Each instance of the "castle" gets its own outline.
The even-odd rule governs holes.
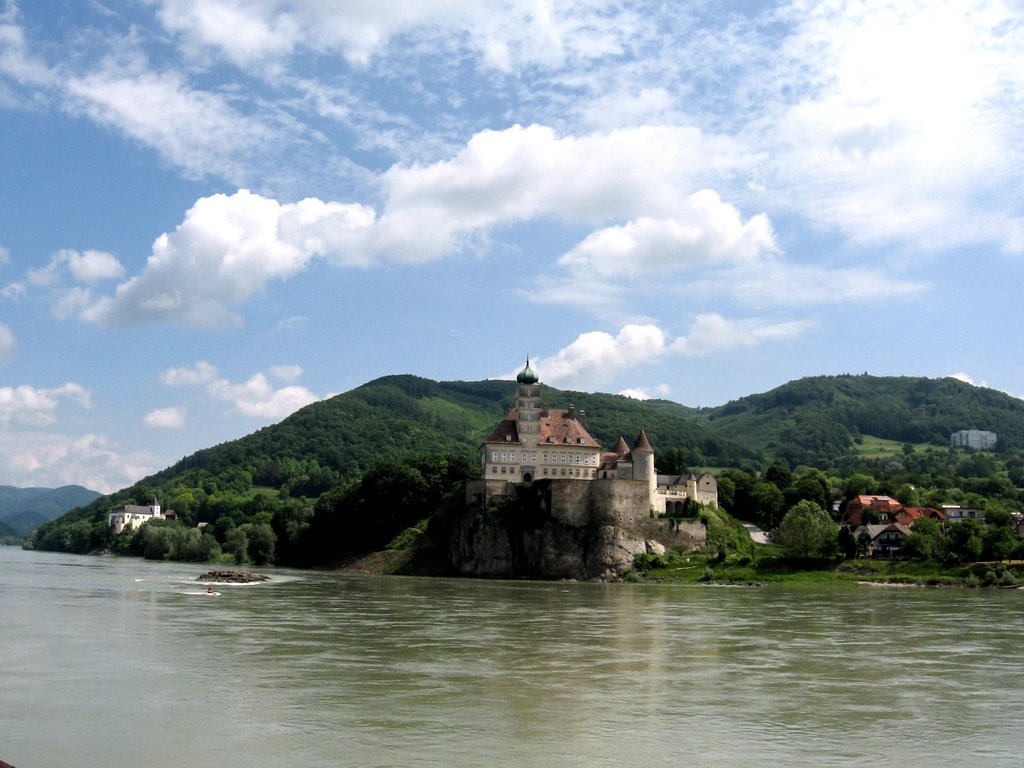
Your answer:
[[[120,534],[126,529],[136,529],[149,520],[176,519],[175,513],[171,509],[163,513],[155,497],[152,504],[148,506],[124,504],[122,508],[108,514],[108,524],[111,531],[115,536]]]
[[[486,506],[499,499],[513,495],[515,486],[547,479],[557,484],[584,482],[589,492],[609,494],[628,486],[633,514],[682,517],[688,502],[717,506],[717,481],[711,474],[658,475],[655,468],[655,453],[645,432],[641,430],[632,447],[621,436],[611,451],[605,451],[586,428],[584,412],[571,405],[565,410],[542,407],[539,379],[528,361],[517,377],[515,404],[481,446],[481,480],[468,490]],[[571,496],[577,497],[583,489],[577,489]]]

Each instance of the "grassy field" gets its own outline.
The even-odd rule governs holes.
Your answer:
[[[860,443],[854,443],[854,452],[859,456],[866,458],[884,458],[902,454],[904,443],[868,435],[862,435]],[[915,452],[924,450],[928,444],[912,444]]]

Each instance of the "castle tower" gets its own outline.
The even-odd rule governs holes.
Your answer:
[[[517,377],[516,400],[516,424],[519,440],[524,451],[536,451],[540,435],[540,392],[539,379],[531,367],[528,357],[526,365]]]
[[[641,431],[631,451],[633,462],[633,479],[647,483],[649,488],[649,497],[653,499],[657,486],[657,477],[654,459],[654,451],[644,430]]]

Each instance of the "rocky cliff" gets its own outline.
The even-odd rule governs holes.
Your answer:
[[[501,578],[612,579],[632,568],[635,555],[647,552],[661,553],[670,548],[689,550],[698,549],[706,544],[706,529],[700,521],[683,521],[652,517],[645,499],[642,504],[632,481],[582,482],[550,480],[516,487],[502,500],[485,508],[472,503],[455,525],[452,542],[452,561],[457,570],[464,575]]]

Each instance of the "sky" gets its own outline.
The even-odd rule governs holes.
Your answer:
[[[543,384],[712,407],[805,376],[853,373],[957,378],[1024,396],[1022,269],[1024,261],[1024,3],[1004,2],[803,2],[573,0],[528,2],[431,0],[0,0],[0,485],[53,487],[72,483],[111,493],[206,447],[244,436],[301,408],[384,375],[410,373],[441,381],[513,377],[529,357]]]

